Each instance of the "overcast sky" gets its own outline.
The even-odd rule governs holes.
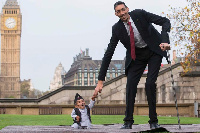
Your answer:
[[[104,50],[109,42],[111,35],[111,26],[119,20],[114,14],[113,4],[117,1],[115,0],[45,0],[18,0],[21,9],[22,17],[22,25],[21,48],[21,80],[27,79],[31,79],[35,88],[44,91],[49,89],[50,82],[53,78],[56,66],[61,62],[67,72],[71,66],[73,59],[80,51],[80,49],[84,50],[89,47],[89,55],[95,60],[101,60],[104,54]],[[149,12],[160,15],[163,12],[167,12],[170,5],[174,7],[182,7],[186,6],[186,0],[125,0],[126,4],[130,10],[137,9],[143,9]],[[125,56],[125,48],[119,43],[114,54],[113,59],[118,60],[122,60]],[[0,5],[1,11],[6,0],[0,0]],[[160,27],[155,27],[159,29],[160,31]]]

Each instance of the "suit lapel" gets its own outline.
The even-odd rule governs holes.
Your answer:
[[[130,38],[125,27],[124,23],[120,20],[119,21],[120,31],[123,37],[127,43],[130,43]]]
[[[140,34],[141,34],[141,29],[142,31],[141,26],[139,22],[139,18],[136,17],[135,12],[134,12],[130,14],[129,14],[133,21],[136,27]]]

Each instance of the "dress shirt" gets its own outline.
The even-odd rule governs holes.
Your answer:
[[[131,25],[133,29],[134,34],[135,46],[135,47],[139,48],[143,48],[147,46],[147,45],[142,38],[134,23],[132,19],[131,20],[131,16],[129,22],[131,22]],[[127,31],[127,32],[130,37],[130,34],[129,25],[125,22],[123,22]]]

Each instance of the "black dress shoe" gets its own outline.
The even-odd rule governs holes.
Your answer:
[[[132,129],[132,123],[126,123],[123,125],[122,126],[120,129]]]
[[[155,129],[160,128],[160,125],[157,123],[151,123],[150,125],[150,129]]]

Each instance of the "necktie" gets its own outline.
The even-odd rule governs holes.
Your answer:
[[[130,38],[131,52],[131,56],[134,61],[136,57],[135,52],[135,47],[134,34],[133,29],[131,25],[131,22],[128,22],[129,27],[130,31]]]

